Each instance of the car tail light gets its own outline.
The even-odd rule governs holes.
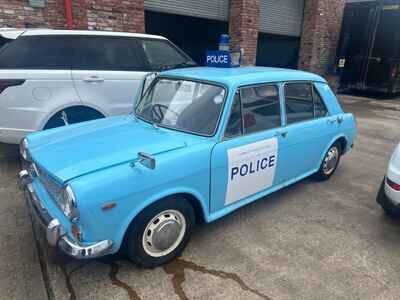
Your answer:
[[[6,89],[9,87],[22,85],[25,81],[24,79],[0,79],[0,93],[1,93]]]
[[[393,189],[397,191],[400,191],[400,184],[398,184],[392,181],[388,178],[386,178],[386,181],[389,186]]]

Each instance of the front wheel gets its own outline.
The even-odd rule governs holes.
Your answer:
[[[127,252],[128,256],[133,262],[142,267],[149,268],[153,268],[165,264],[179,256],[187,244],[189,240],[191,232],[195,219],[195,214],[192,206],[186,199],[180,196],[173,196],[155,203],[144,209],[134,220],[127,232]]]
[[[335,172],[338,166],[340,161],[341,151],[341,147],[340,143],[336,142],[330,147],[326,153],[319,169],[317,173],[314,174],[314,178],[318,180],[323,181],[329,179]]]

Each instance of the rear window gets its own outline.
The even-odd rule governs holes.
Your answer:
[[[21,37],[11,42],[1,49],[0,50],[0,69],[66,69],[70,68],[70,64],[73,54],[73,49],[71,37],[39,36],[28,36],[24,37]]]

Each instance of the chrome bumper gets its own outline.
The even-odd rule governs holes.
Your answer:
[[[25,191],[28,201],[33,219],[38,222],[45,231],[48,244],[55,247],[55,245],[68,255],[78,259],[85,259],[97,257],[104,255],[111,248],[113,244],[111,240],[105,240],[86,246],[81,245],[75,241],[70,239],[67,234],[65,229],[58,219],[52,217],[43,205],[34,190],[32,183],[32,178],[27,170],[22,170],[19,174],[19,186],[21,190]]]

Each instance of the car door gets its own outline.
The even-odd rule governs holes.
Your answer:
[[[285,113],[285,125],[282,131],[284,134],[280,147],[281,153],[281,166],[284,171],[278,175],[283,183],[289,183],[316,171],[319,167],[320,161],[324,151],[333,138],[336,132],[335,119],[330,115],[322,98],[312,82],[289,82],[284,84],[282,88],[284,101]]]
[[[144,58],[142,56],[135,37],[110,36],[102,36],[94,35],[92,36],[79,36],[75,37],[77,50],[73,66],[72,75],[77,92],[83,104],[94,108],[107,115],[117,115],[129,113],[132,109],[133,103],[140,86],[140,82],[149,69]]]
[[[215,145],[211,157],[211,213],[216,212],[233,204],[238,204],[247,200],[251,201],[253,196],[258,195],[273,187],[277,183],[276,172],[280,168],[279,145],[280,136],[277,136],[277,132],[281,126],[281,109],[278,85],[260,85],[240,88],[234,96],[229,119],[226,125],[224,137],[222,141]]]

